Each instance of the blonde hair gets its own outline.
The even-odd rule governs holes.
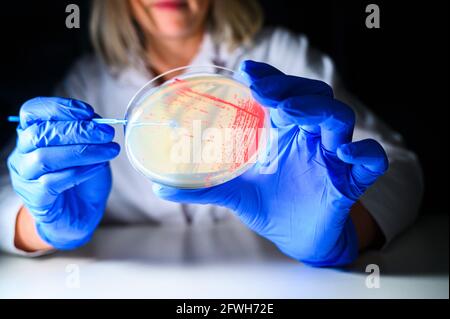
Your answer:
[[[134,20],[128,0],[94,0],[90,20],[90,35],[93,46],[97,54],[110,66],[122,68],[133,62],[130,57],[145,59],[142,31]],[[226,43],[231,50],[241,45],[248,45],[256,33],[260,30],[263,20],[262,10],[257,0],[211,0],[211,6],[208,15],[208,23],[215,43]]]

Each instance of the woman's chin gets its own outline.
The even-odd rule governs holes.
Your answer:
[[[167,24],[162,28],[158,28],[157,32],[158,38],[177,39],[184,38],[194,34],[195,32],[192,27],[192,24],[179,24],[173,25]]]

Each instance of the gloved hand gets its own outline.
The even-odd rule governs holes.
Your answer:
[[[351,143],[355,117],[353,111],[346,105],[334,99],[332,89],[323,82],[287,75],[266,64],[246,60],[241,66],[241,72],[248,82],[254,96],[261,104],[270,108],[272,126],[278,129],[278,155],[263,171],[258,163],[242,175],[224,184],[204,189],[184,190],[158,185],[154,185],[154,192],[163,199],[180,202],[220,205],[233,210],[248,227],[275,243],[284,253],[296,259],[315,266],[336,266],[350,263],[358,255],[358,240],[349,213],[352,206],[364,192],[388,168],[388,160],[382,147],[374,140],[365,140]],[[261,174],[270,171],[272,166],[274,174]]]
[[[70,99],[37,97],[24,103],[20,111],[20,123],[17,129],[18,136],[16,148],[8,158],[8,166],[14,190],[19,194],[36,222],[37,231],[42,239],[57,249],[71,249],[81,246],[89,240],[102,217],[111,187],[111,174],[108,161],[118,155],[120,149],[119,145],[113,142],[114,130],[111,126],[90,121],[95,115],[92,107],[80,101]]]

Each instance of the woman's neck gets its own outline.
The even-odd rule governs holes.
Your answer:
[[[200,33],[185,38],[171,39],[151,38],[146,42],[148,43],[147,50],[148,67],[157,75],[177,67],[188,65],[193,59],[197,53],[201,45],[203,38],[203,32],[198,32]]]

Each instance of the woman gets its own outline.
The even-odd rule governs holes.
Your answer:
[[[89,241],[105,211],[105,219],[129,223],[156,221],[161,223],[194,222],[204,219],[224,219],[232,211],[251,229],[272,241],[286,254],[298,260],[317,266],[336,266],[350,263],[360,251],[388,242],[415,220],[422,190],[420,170],[416,157],[402,146],[400,137],[339,87],[331,60],[311,49],[306,39],[280,29],[260,30],[261,12],[256,1],[222,0],[99,0],[94,2],[91,20],[91,33],[96,55],[81,58],[58,89],[56,95],[67,98],[36,98],[25,103],[21,108],[17,145],[7,162],[13,186],[2,186],[2,247],[9,252],[36,255],[54,249],[73,249]],[[272,124],[279,130],[278,166],[273,174],[262,175],[254,168],[225,184],[201,190],[180,190],[153,184],[154,196],[150,191],[151,183],[132,169],[119,145],[123,145],[123,135],[114,136],[113,127],[90,122],[95,112],[105,117],[121,118],[132,95],[152,77],[179,66],[211,63],[241,70],[258,101],[271,109]],[[391,169],[379,179],[387,169],[386,150]],[[277,69],[296,76],[287,76]],[[266,64],[244,60],[262,61]]]

